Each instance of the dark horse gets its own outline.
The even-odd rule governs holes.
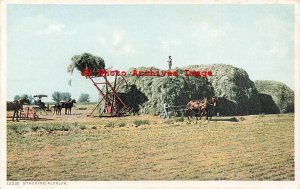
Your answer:
[[[18,100],[12,101],[14,102],[7,102],[7,111],[14,111],[14,112],[12,120],[13,122],[15,117],[16,117],[16,120],[19,121],[19,113],[22,108],[23,104],[30,104],[30,101],[27,96],[24,97]]]
[[[54,114],[59,115],[57,114],[61,115],[61,111],[63,107],[63,104],[59,102],[55,104],[53,108],[54,108]]]
[[[207,100],[205,110],[203,110],[203,114],[207,115],[206,116],[206,120],[208,120],[208,116],[209,116],[211,121],[212,119],[212,115],[216,106],[217,106],[218,98],[215,96],[211,97],[208,97]]]
[[[74,103],[76,103],[76,100],[74,99],[69,99],[69,101],[65,102],[62,103],[62,108],[65,108],[65,114],[71,114],[71,110],[73,106]]]

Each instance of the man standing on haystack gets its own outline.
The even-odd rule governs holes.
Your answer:
[[[169,70],[171,70],[172,64],[172,59],[170,55],[168,60],[169,61],[167,61],[169,66]]]

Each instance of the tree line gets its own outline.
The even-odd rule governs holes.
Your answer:
[[[70,99],[71,97],[71,93],[69,92],[64,92],[54,91],[51,96],[53,101],[56,102],[65,101]],[[90,102],[90,95],[86,93],[81,93],[81,94],[78,99],[78,102]],[[35,98],[31,95],[25,94],[21,94],[23,95],[16,95],[14,96],[14,100],[18,100],[26,96],[27,96],[30,102],[33,103],[34,99]]]

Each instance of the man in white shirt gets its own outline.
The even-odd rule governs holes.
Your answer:
[[[172,59],[170,55],[168,60],[169,61],[167,61],[169,66],[169,70],[171,70],[172,64]]]

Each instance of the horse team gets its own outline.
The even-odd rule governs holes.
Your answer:
[[[199,116],[201,121],[201,117],[205,115],[206,117],[206,119],[207,121],[209,116],[211,121],[212,117],[212,116],[214,108],[217,106],[218,98],[214,96],[212,97],[206,97],[200,100],[192,100],[188,102],[187,107],[187,116],[189,117],[193,117],[191,116],[195,115],[197,121]]]
[[[14,111],[12,121],[16,120],[19,121],[20,113],[22,111],[24,103],[30,105],[30,101],[28,97],[29,96],[25,96],[20,99],[16,100],[12,102],[7,102],[7,111]],[[71,98],[67,101],[62,101],[58,103],[57,103],[51,108],[54,108],[54,113],[62,115],[61,114],[61,111],[64,107],[65,109],[65,114],[71,114],[71,110],[74,105],[75,102],[76,104],[76,100]]]
[[[67,101],[61,101],[55,104],[53,108],[54,108],[54,113],[57,115],[61,115],[61,111],[64,107],[65,109],[65,114],[71,114],[71,110],[74,104],[75,102],[76,104],[76,100],[75,99],[71,99],[71,98]]]

